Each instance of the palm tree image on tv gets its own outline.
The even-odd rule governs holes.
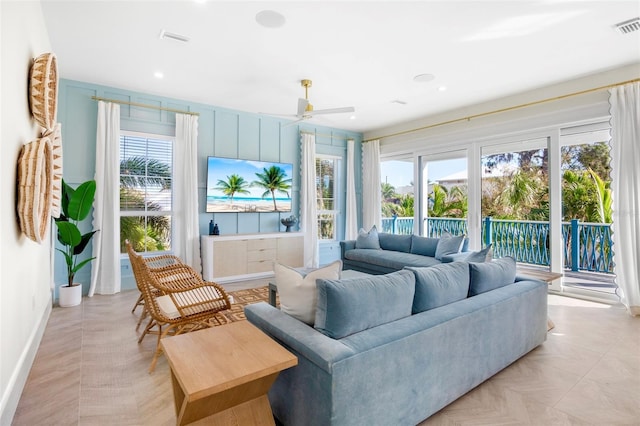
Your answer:
[[[262,194],[262,198],[264,198],[271,193],[274,207],[274,211],[278,211],[276,200],[276,192],[286,194],[289,199],[290,197],[288,190],[291,188],[291,179],[287,177],[286,173],[279,166],[272,165],[271,167],[263,169],[263,173],[255,173],[259,180],[253,181],[251,185],[265,189],[264,193]]]
[[[292,186],[293,164],[279,162],[208,156],[207,162],[206,213],[275,213],[288,212],[292,211],[292,200],[290,194]]]
[[[236,174],[231,175],[226,177],[226,180],[220,179],[217,182],[216,190],[217,189],[221,191],[230,198],[230,206],[233,206],[233,198],[236,193],[241,194],[248,194],[251,192],[246,188],[250,185],[244,178]]]

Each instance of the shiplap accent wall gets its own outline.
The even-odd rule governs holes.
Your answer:
[[[64,155],[64,177],[67,182],[74,185],[94,177],[97,104],[93,96],[199,113],[198,144],[198,187],[201,234],[208,233],[208,223],[212,219],[217,223],[222,234],[283,232],[283,228],[279,220],[292,214],[299,215],[300,167],[300,131],[316,133],[316,149],[319,154],[328,154],[346,159],[346,139],[356,140],[356,189],[358,202],[360,206],[361,174],[360,157],[362,134],[320,126],[302,125],[282,126],[289,121],[271,117],[186,101],[167,98],[73,80],[61,79],[59,85],[59,106],[58,119],[62,124],[62,135]],[[280,213],[205,213],[207,156],[212,156],[293,163],[294,169],[292,196],[292,212]],[[171,136],[175,135],[175,113],[126,105],[121,105],[121,126],[123,130]],[[346,163],[342,160],[339,171],[341,188],[337,191],[340,212],[337,235],[341,238],[344,234],[344,219]],[[339,258],[338,242],[321,244],[321,264]],[[127,259],[122,260],[122,289],[135,287]],[[90,280],[90,268],[84,268],[77,279],[85,283],[85,294]],[[64,274],[61,259],[56,259],[56,282],[63,282]]]

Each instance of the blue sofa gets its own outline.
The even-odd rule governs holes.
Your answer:
[[[264,302],[245,307],[246,318],[297,356],[299,365],[280,373],[269,393],[273,413],[283,425],[415,425],[447,405],[512,363],[545,341],[547,329],[547,284],[541,281],[521,279],[515,276],[515,260],[510,284],[505,282],[502,272],[482,272],[483,266],[462,261],[425,268],[413,268],[388,274],[346,280],[317,280],[318,298],[315,326],[311,327]]]
[[[440,238],[421,237],[414,235],[402,235],[386,233],[378,233],[380,250],[356,248],[356,240],[348,240],[340,242],[342,260],[344,269],[350,269],[371,274],[385,274],[403,269],[405,266],[426,267],[452,262],[456,260],[463,260],[468,254],[468,239],[464,240],[460,253],[444,255],[440,260],[436,259],[436,251]]]

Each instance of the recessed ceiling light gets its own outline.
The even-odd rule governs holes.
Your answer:
[[[417,75],[413,78],[414,82],[419,83],[429,82],[435,79],[435,75],[426,73],[425,74],[421,74]]]
[[[154,73],[154,77],[156,77],[158,79],[162,79],[164,76],[162,72],[158,71],[157,71],[155,72]]]
[[[281,14],[275,11],[271,10],[264,10],[256,14],[255,18],[257,23],[262,26],[268,28],[278,28],[283,26],[286,22],[285,17]]]
[[[439,88],[438,86],[438,91],[443,92],[447,90],[447,87],[445,86],[440,86]]]
[[[351,115],[350,118],[351,120],[355,120],[356,118],[356,116],[355,115]]]

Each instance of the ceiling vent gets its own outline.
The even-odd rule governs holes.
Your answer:
[[[169,32],[163,29],[160,34],[160,39],[169,39],[185,43],[189,42],[190,38],[186,36],[180,34],[174,33]]]
[[[640,30],[640,18],[636,18],[616,24],[616,27],[618,31],[622,34],[626,34]]]

